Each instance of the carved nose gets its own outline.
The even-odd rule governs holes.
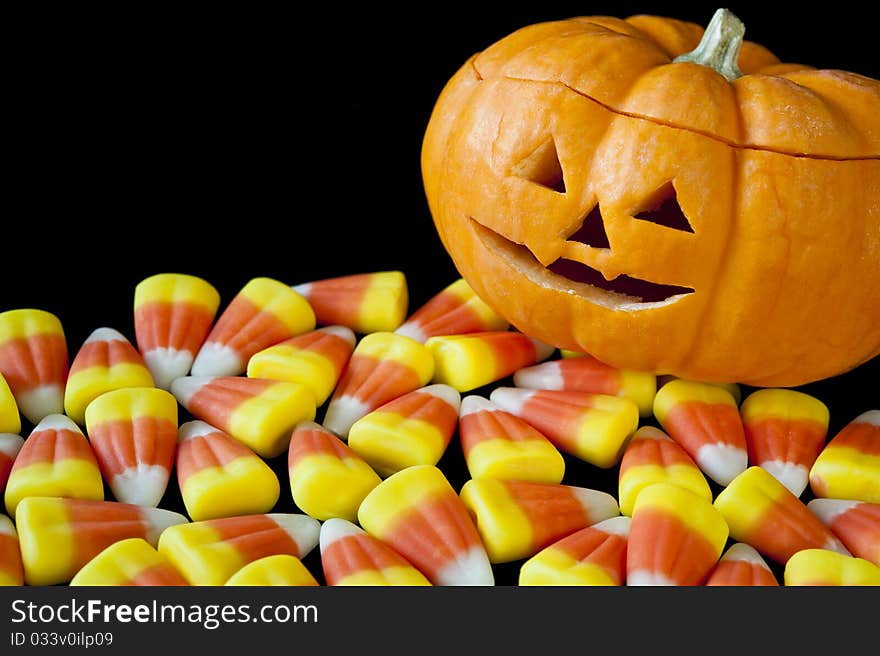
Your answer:
[[[568,241],[576,241],[595,248],[610,249],[610,244],[605,230],[603,218],[597,204],[588,214],[581,225],[578,230],[568,237]]]

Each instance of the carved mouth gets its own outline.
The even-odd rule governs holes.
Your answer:
[[[542,266],[527,247],[511,241],[469,217],[470,223],[485,246],[505,259],[536,284],[567,293],[579,295],[596,304],[614,309],[629,310],[647,309],[668,306],[695,292],[692,288],[662,284],[622,275],[609,281],[598,271],[582,263],[562,258],[556,260],[547,267]]]

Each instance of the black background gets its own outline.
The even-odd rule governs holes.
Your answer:
[[[400,269],[408,276],[412,310],[458,276],[437,237],[424,198],[419,165],[421,141],[431,108],[444,83],[470,55],[525,24],[580,15],[662,14],[705,24],[717,7],[713,3],[544,1],[517,8],[510,3],[365,4],[352,10],[331,3],[281,11],[210,8],[186,15],[178,8],[159,11],[69,10],[23,17],[8,24],[13,37],[4,97],[4,194],[0,310],[36,306],[56,313],[64,324],[71,357],[94,327],[113,326],[133,339],[132,306],[135,284],[153,273],[172,271],[201,275],[220,290],[223,307],[252,276],[269,276],[291,284],[365,271]],[[728,5],[747,25],[747,37],[765,45],[783,59],[879,77],[875,21],[858,2],[837,2],[812,11],[805,3],[734,3]],[[830,405],[832,433],[856,415],[879,404],[880,362],[876,359],[846,375],[804,387]],[[566,481],[616,492],[613,474],[575,465]],[[453,448],[442,463],[456,487],[466,479],[460,454]],[[168,508],[179,503],[170,490]],[[282,500],[289,494],[284,473]]]

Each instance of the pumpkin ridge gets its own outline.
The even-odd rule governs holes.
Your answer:
[[[823,154],[816,154],[797,152],[791,152],[753,144],[738,144],[711,132],[678,125],[649,116],[620,110],[608,105],[560,80],[544,80],[505,76],[490,78],[484,78],[476,67],[476,62],[471,62],[480,80],[492,79],[508,80],[514,82],[521,82],[557,85],[565,88],[579,96],[595,103],[613,114],[639,120],[643,120],[660,126],[684,131],[703,136],[738,150],[750,150],[766,152],[797,158],[844,162],[855,161],[880,161],[880,154],[848,157]]]

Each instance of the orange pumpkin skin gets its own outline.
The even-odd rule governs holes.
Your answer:
[[[422,147],[422,172],[426,196],[438,233],[455,266],[477,293],[517,329],[560,348],[584,351],[613,366],[706,381],[737,382],[759,386],[795,386],[842,373],[880,353],[880,82],[854,73],[783,64],[765,48],[745,41],[737,59],[744,75],[730,82],[708,66],[671,59],[696,47],[703,31],[698,25],[652,16],[626,18],[584,17],[523,27],[467,61],[442,90],[428,124]],[[562,259],[589,266],[610,281],[621,276],[694,291],[651,302],[564,277],[547,268]],[[635,218],[672,191],[691,230],[678,229]],[[607,240],[605,247],[576,240],[584,220],[598,206]]]

